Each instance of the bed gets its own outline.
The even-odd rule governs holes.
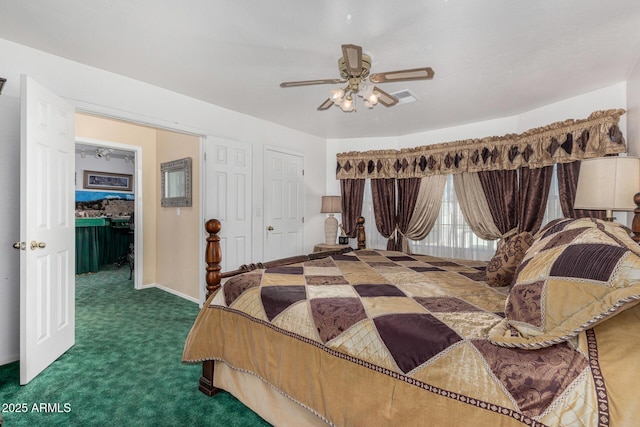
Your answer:
[[[511,286],[494,287],[487,285],[487,262],[439,258],[362,248],[349,252],[320,253],[262,264],[252,264],[230,273],[220,273],[219,220],[207,221],[206,279],[209,296],[186,339],[183,362],[204,363],[199,389],[210,395],[224,388],[275,426],[333,425],[340,426],[578,426],[628,426],[640,423],[640,375],[636,375],[640,360],[640,250],[623,225],[590,219],[565,219],[552,222],[534,236],[519,235],[499,247],[497,258],[510,262],[490,271],[512,270]]]

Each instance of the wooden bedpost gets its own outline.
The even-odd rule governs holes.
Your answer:
[[[209,235],[206,239],[206,248],[205,252],[206,272],[205,278],[206,286],[206,299],[221,287],[221,268],[220,264],[222,259],[219,233],[221,229],[221,224],[219,220],[215,219],[210,219],[205,224],[205,229]],[[203,362],[202,367],[202,376],[200,377],[198,389],[209,397],[222,390],[213,385],[214,367],[214,361],[208,360]]]
[[[221,279],[221,265],[222,257],[220,243],[220,238],[218,235],[221,229],[221,224],[219,220],[215,219],[210,219],[205,224],[205,229],[209,235],[206,239],[205,261],[207,265],[205,278],[206,286],[206,299],[220,287]]]
[[[365,249],[366,247],[366,236],[364,224],[365,222],[365,218],[361,216],[357,218],[357,235],[358,249]]]
[[[211,219],[205,222],[205,229],[207,233],[205,254],[206,270],[205,278],[207,299],[221,287],[222,278],[228,278],[242,273],[260,269],[282,266],[326,257],[351,251],[351,247],[344,248],[331,251],[318,252],[307,255],[301,255],[262,263],[243,265],[236,270],[221,273],[221,265],[222,257],[219,233],[221,229],[221,222],[216,219]],[[199,381],[199,390],[209,396],[211,396],[222,390],[213,385],[214,371],[214,361],[205,359],[202,363],[202,375]],[[358,249],[366,249],[366,236],[364,226],[365,218],[360,216],[357,220],[357,233]]]

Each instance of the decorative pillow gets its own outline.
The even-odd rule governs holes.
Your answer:
[[[640,247],[630,237],[626,228],[618,224],[587,218],[566,221],[556,224],[553,233],[549,229],[538,238],[528,250],[517,270],[505,307],[505,318],[489,332],[489,338],[495,345],[533,349],[546,347],[572,338],[581,332],[640,302]]]
[[[570,218],[557,218],[549,222],[543,227],[535,234],[534,239],[542,238],[558,231],[562,230],[565,226],[574,221],[574,219]]]
[[[505,240],[499,244],[496,253],[486,267],[486,281],[489,286],[494,287],[501,287],[511,285],[516,269],[534,240],[532,234],[528,232],[523,232]]]

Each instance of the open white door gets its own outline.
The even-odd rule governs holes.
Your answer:
[[[303,191],[304,187],[303,168],[303,157],[291,154],[267,149],[265,153],[264,184],[264,198],[266,231],[264,257],[265,261],[303,254]]]
[[[27,76],[21,76],[21,213],[20,236],[21,240],[20,351],[20,382],[25,385],[73,345],[75,340],[75,258],[74,177],[75,173],[74,108],[63,100]]]

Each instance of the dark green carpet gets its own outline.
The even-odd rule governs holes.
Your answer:
[[[28,413],[3,412],[4,427],[23,426],[205,426],[268,426],[268,424],[225,391],[209,398],[196,389],[202,366],[181,364],[181,357],[185,339],[198,311],[198,305],[158,289],[134,290],[126,268],[79,276],[76,282],[76,345],[26,386],[19,386],[19,366],[17,362],[0,367],[0,404],[27,404]],[[61,409],[69,408],[70,412],[46,413],[33,411],[33,404],[59,404]]]

